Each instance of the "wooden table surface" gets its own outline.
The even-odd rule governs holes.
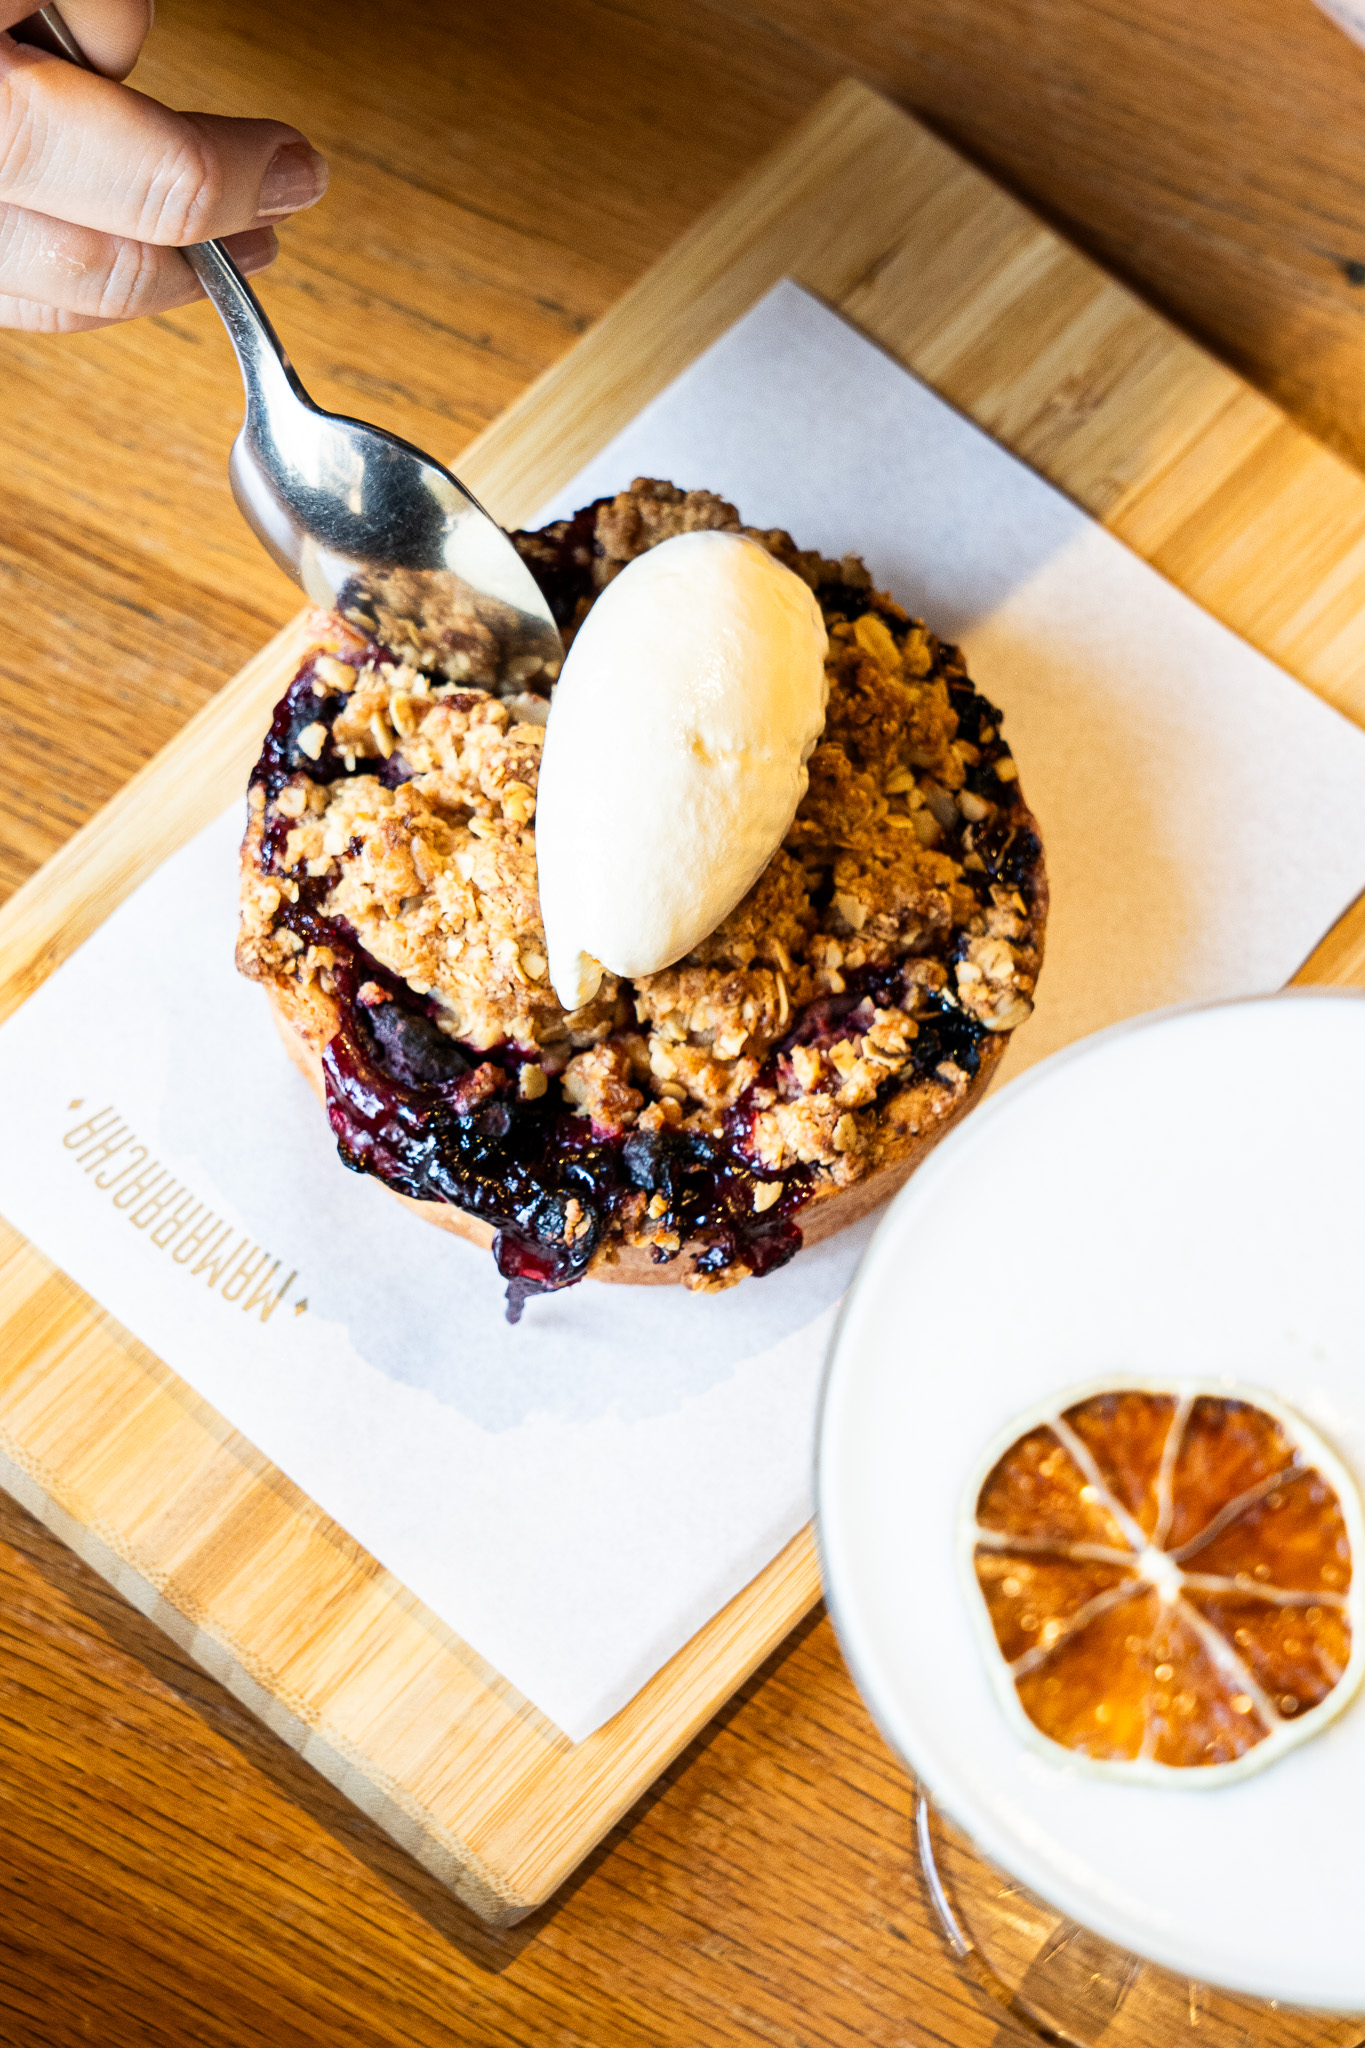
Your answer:
[[[1354,460],[1365,462],[1365,211],[1360,207],[1365,60],[1303,0],[520,0],[520,6],[360,0],[166,0],[136,82],[177,104],[295,120],[332,159],[331,196],[293,228],[265,290],[307,383],[322,403],[371,416],[451,459],[839,76],[855,72],[922,114]],[[860,1708],[825,1620],[805,1625],[548,1907],[509,1933],[485,1931],[139,1616],[0,1495],[0,2044],[212,2044],[235,2048],[457,2043],[819,2047],[945,2041],[971,2048],[1015,2039],[938,1950],[912,1870],[907,1784]],[[294,608],[295,595],[258,552],[231,508],[223,461],[240,412],[235,370],[213,317],[203,307],[121,331],[61,340],[0,335],[0,894],[16,885],[137,768]]]

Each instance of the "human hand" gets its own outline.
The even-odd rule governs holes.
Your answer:
[[[203,295],[179,248],[221,237],[243,271],[256,272],[272,262],[277,248],[272,223],[315,203],[327,189],[327,164],[297,130],[281,122],[174,112],[119,82],[131,69],[151,24],[154,0],[60,0],[63,15],[95,73],[15,41],[7,32],[34,12],[36,0],[0,0],[0,325],[42,332],[80,331],[185,304]]]

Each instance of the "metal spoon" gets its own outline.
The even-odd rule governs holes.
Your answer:
[[[274,560],[317,602],[388,645],[415,647],[451,676],[495,677],[503,689],[547,691],[563,660],[564,648],[547,601],[507,535],[444,466],[400,438],[346,416],[325,412],[309,398],[254,293],[221,242],[211,240],[182,251],[228,330],[246,389],[246,414],[228,464],[238,507]],[[87,69],[92,69],[56,6],[49,4],[11,33]]]

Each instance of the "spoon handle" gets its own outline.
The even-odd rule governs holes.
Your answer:
[[[216,310],[232,344],[242,376],[249,413],[269,405],[283,383],[297,400],[312,405],[269,319],[249,283],[221,241],[213,240],[183,248],[181,252]]]
[[[50,54],[64,58],[78,67],[89,70],[93,69],[56,6],[44,6],[32,16],[17,24],[11,32],[14,39],[45,50]]]
[[[219,315],[233,345],[246,390],[249,409],[267,402],[282,380],[296,397],[310,403],[264,310],[239,267],[220,240],[184,247],[181,252]],[[94,70],[56,4],[48,4],[17,27],[15,33],[25,41],[88,71]]]

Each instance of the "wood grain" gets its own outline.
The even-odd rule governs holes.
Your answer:
[[[784,273],[817,289],[1119,531],[1145,517],[1154,559],[1233,620],[1247,607],[1260,642],[1349,708],[1365,595],[1345,574],[1365,522],[1365,482],[1047,230],[918,124],[860,85],[837,87],[788,142],[678,244],[570,354],[468,450],[462,468],[478,494],[509,523],[520,523],[681,367]],[[12,1234],[0,1244],[0,1479],[484,1919],[510,1925],[543,1901],[815,1600],[819,1588],[810,1534],[792,1544],[597,1734],[574,1747],[66,1280]],[[184,732],[0,912],[0,1015],[8,1011],[148,872],[230,800],[301,651],[300,625],[286,628]],[[1327,640],[1305,642],[1286,556],[1341,593]],[[1245,487],[1243,467],[1273,443],[1300,486],[1269,500]],[[1254,405],[1261,432],[1229,468],[1227,420]],[[1149,506],[1158,495],[1165,512],[1159,536]]]
[[[601,1731],[575,1746],[112,1319],[104,1315],[7,1225],[0,1221],[0,1483],[466,1904],[491,1923],[510,1926],[548,1896],[819,1596],[811,1536],[799,1536]]]
[[[1318,432],[1365,459],[1365,249],[1358,201],[1365,59],[1305,0],[949,0],[529,0],[517,9],[335,0],[324,12],[299,0],[165,0],[135,83],[174,102],[227,113],[271,111],[304,127],[330,155],[334,184],[327,203],[286,230],[282,259],[263,287],[320,401],[370,415],[449,458],[547,367],[828,87],[851,69],[921,112]],[[12,888],[155,751],[292,610],[291,593],[240,528],[222,462],[241,409],[235,370],[207,307],[121,329],[72,339],[0,336],[5,406],[0,462],[0,580],[7,630],[0,656],[0,890]]]
[[[592,4],[463,11],[442,21],[400,0],[376,18],[347,0],[329,10],[168,2],[140,82],[185,102],[300,119],[332,151],[346,230],[330,241],[329,206],[294,228],[271,292],[319,395],[383,419],[449,454],[618,293],[850,60],[885,78],[993,160],[1347,446],[1354,446],[1359,307],[1329,245],[1351,235],[1361,122],[1357,59],[1303,0],[1177,11],[1111,4],[833,6],[815,10]],[[995,2040],[994,2019],[942,1961],[909,1874],[903,1786],[851,1692],[823,1623],[797,1641],[590,1865],[561,1906],[507,1935],[480,1934],[363,1820],[16,1509],[5,1509],[0,1566],[0,1796],[5,1834],[0,1922],[0,2038],[28,2042],[882,2042]],[[15,881],[152,750],[291,605],[237,531],[219,467],[238,405],[230,368],[203,311],[79,344],[7,341],[0,558],[10,632],[0,660],[0,858]],[[471,315],[429,322],[437,297]]]

